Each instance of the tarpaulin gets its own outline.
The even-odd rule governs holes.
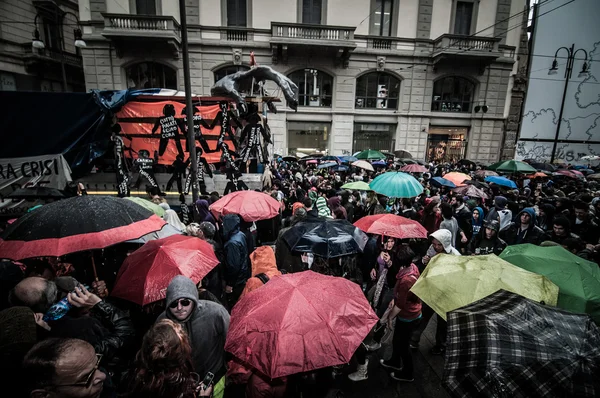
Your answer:
[[[181,145],[184,149],[186,158],[189,156],[187,152],[186,141],[182,128],[185,124],[183,110],[186,104],[176,101],[166,101],[150,102],[132,101],[125,104],[117,114],[118,122],[121,127],[121,133],[126,147],[125,156],[131,158],[137,158],[136,153],[143,149],[148,150],[152,158],[155,151],[159,152],[161,136],[160,126],[154,134],[152,134],[153,129],[159,119],[164,116],[163,111],[165,106],[170,104],[174,106],[178,125],[177,132]],[[174,137],[168,143],[164,154],[158,158],[158,164],[170,165],[175,161],[178,151]],[[203,136],[207,141],[210,148],[215,150],[221,126],[217,124],[212,131],[201,126],[200,128]],[[209,126],[219,111],[219,105],[211,105],[209,106],[197,106],[199,113]],[[204,153],[203,155],[209,163],[219,162],[221,153],[219,151],[215,153]],[[233,142],[225,140],[230,148],[234,149]],[[197,140],[195,146],[200,146]]]

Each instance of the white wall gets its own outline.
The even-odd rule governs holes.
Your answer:
[[[78,0],[79,12],[79,17],[80,21],[87,21],[91,20],[91,15],[90,4],[89,0]]]
[[[162,0],[162,15],[167,16],[173,16],[179,23],[180,21],[180,13],[179,4],[178,0]],[[196,21],[197,24],[200,21]]]
[[[497,4],[497,0],[486,0],[484,1],[480,1],[478,10],[477,23],[474,32],[479,36],[494,36],[494,25],[496,21]],[[509,20],[509,27],[511,21],[516,20],[516,18]],[[514,29],[519,31],[519,29]]]
[[[221,26],[221,0],[198,0],[200,5],[200,24],[206,26]]]
[[[450,21],[452,9],[453,0],[435,0],[433,6],[432,16],[431,31],[430,38],[435,39],[440,36],[449,32]]]
[[[509,30],[506,36],[506,44],[509,45],[514,46],[518,49],[520,42],[521,28],[510,29],[516,26],[521,23],[522,19],[521,20],[522,15],[518,16],[509,20],[508,28]],[[516,15],[524,11],[526,4],[526,0],[512,0],[511,5],[510,16]]]
[[[271,21],[297,23],[297,4],[295,0],[253,0],[252,19],[252,27],[259,29],[271,29]]]
[[[129,14],[130,12],[129,0],[106,0],[107,13],[122,14]]]
[[[349,26],[356,26],[355,34],[361,35],[365,35],[369,34],[369,18],[366,17],[370,14],[370,0],[328,0],[327,20],[326,25]]]
[[[416,34],[418,19],[418,12],[419,0],[402,0],[399,5],[398,26],[397,36],[405,38],[415,38]]]

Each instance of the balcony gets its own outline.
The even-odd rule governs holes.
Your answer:
[[[166,45],[168,49],[178,54],[181,42],[180,29],[179,23],[171,16],[140,15],[120,14],[103,14],[104,18],[104,28],[102,32],[103,36],[119,44],[144,41],[153,45],[160,44]]]
[[[49,64],[47,63],[58,64],[64,62],[65,66],[68,66],[81,69],[83,68],[82,57],[78,55],[59,50],[47,48],[39,50],[31,47],[31,45],[27,45],[25,48],[26,54],[24,55],[24,59],[27,66],[32,66],[40,64]]]
[[[502,55],[499,49],[500,38],[471,36],[463,36],[459,35],[445,34],[434,40],[433,55],[434,64],[443,61],[458,61],[462,62],[471,60],[481,62],[485,64],[492,62]]]
[[[356,44],[354,40],[355,27],[319,25],[290,23],[271,22],[271,42],[273,54],[273,61],[277,62],[280,55],[285,63],[287,59],[288,47],[292,52],[296,51],[296,55],[302,55],[308,47],[313,50],[320,50],[324,52],[334,53],[337,60],[342,66],[346,67],[349,59],[349,53],[356,48]]]

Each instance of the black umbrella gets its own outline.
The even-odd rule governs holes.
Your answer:
[[[473,165],[473,167],[476,163],[470,160],[466,159],[462,159],[457,162],[458,165],[463,165],[468,166]]]
[[[290,162],[295,162],[299,160],[296,157],[292,156],[286,156],[282,158],[282,160]]]
[[[283,234],[283,239],[289,246],[292,251],[303,252],[309,252],[321,257],[328,258],[338,257],[358,253],[362,253],[368,239],[367,235],[346,220],[335,220],[320,218],[315,220],[299,222]]]
[[[89,195],[70,198],[45,205],[22,216],[5,230],[0,239],[0,258],[18,260],[34,257],[59,257],[69,253],[104,248],[122,242],[138,238],[151,232],[159,230],[165,225],[164,220],[134,202],[106,196],[93,196]]]
[[[600,397],[600,329],[589,315],[577,314],[543,305],[508,291],[500,290],[471,304],[448,313],[448,345],[442,383],[452,396],[464,398],[497,397]]]
[[[7,198],[12,199],[24,199],[28,200],[39,199],[61,199],[65,197],[63,193],[57,189],[48,187],[41,187],[37,186],[35,187],[21,188],[16,190],[7,196]]]
[[[476,180],[465,180],[464,183],[468,185],[473,185],[480,189],[483,188],[489,188],[489,184],[488,183]]]
[[[553,172],[557,170],[557,166],[556,168],[554,165],[546,163],[538,163],[532,162],[534,163],[530,163],[530,167],[531,166],[537,170],[540,171],[546,171]]]

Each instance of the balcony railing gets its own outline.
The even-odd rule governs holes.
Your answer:
[[[391,50],[393,45],[393,40],[389,38],[368,38],[367,44],[368,48],[371,48],[379,50]]]
[[[434,42],[434,56],[437,54],[447,52],[457,54],[463,53],[468,54],[495,53],[499,52],[498,45],[499,47],[500,38],[486,37],[466,36],[446,34],[437,38]]]
[[[275,38],[289,39],[308,42],[311,41],[315,44],[319,44],[319,42],[327,42],[323,44],[330,45],[337,42],[342,45],[347,45],[354,41],[354,35],[355,27],[349,27],[303,24],[272,22],[272,37]]]
[[[221,39],[229,41],[237,41],[246,42],[249,38],[249,34],[247,28],[240,28],[222,27],[221,30]]]
[[[169,37],[180,38],[180,26],[176,20],[171,16],[138,15],[120,14],[104,14],[104,30],[103,35],[108,36],[113,35],[151,37]]]

